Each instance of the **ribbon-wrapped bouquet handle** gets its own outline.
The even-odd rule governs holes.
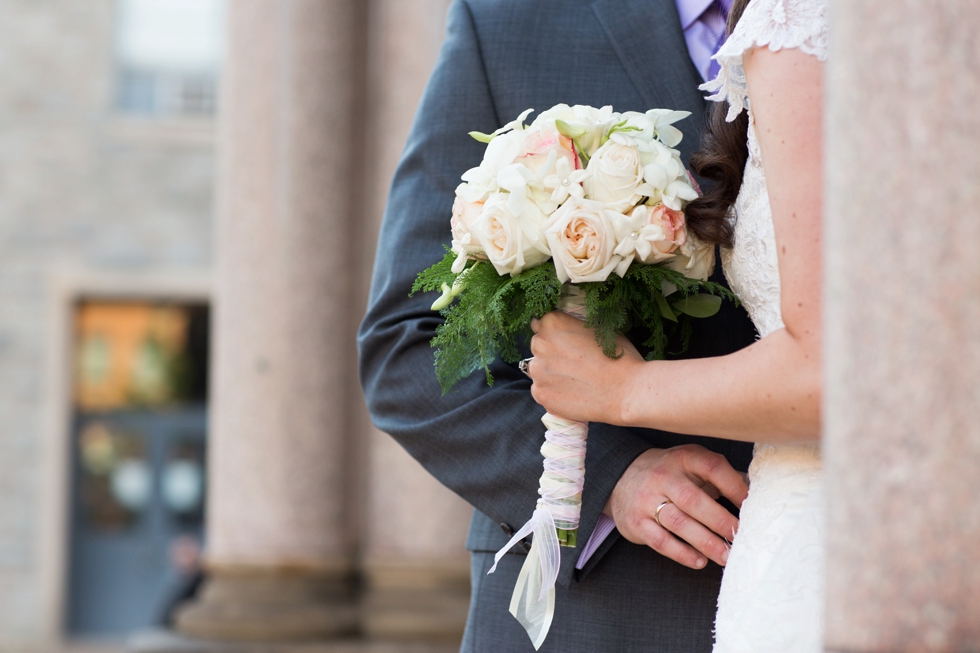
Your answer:
[[[495,556],[495,563],[488,573],[493,573],[499,560],[514,546],[529,535],[533,535],[532,544],[517,580],[508,610],[527,631],[536,650],[542,645],[550,629],[555,609],[555,587],[560,566],[562,545],[575,548],[581,510],[581,500],[585,474],[585,459],[588,424],[567,420],[547,413],[541,418],[546,427],[545,442],[541,449],[544,460],[544,470],[539,483],[539,499],[532,517]]]

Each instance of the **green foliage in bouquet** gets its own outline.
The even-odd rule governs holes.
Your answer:
[[[419,274],[412,288],[412,294],[419,291],[452,291],[459,300],[441,309],[445,322],[437,328],[433,343],[436,373],[444,394],[458,382],[482,367],[489,385],[494,382],[489,367],[498,357],[514,365],[522,358],[518,347],[532,336],[530,322],[557,308],[563,289],[551,261],[527,270],[516,276],[501,276],[489,262],[468,261],[465,270],[457,275],[451,269],[457,255],[448,250],[443,260]],[[631,265],[623,278],[613,274],[604,282],[575,284],[585,293],[586,325],[594,330],[597,342],[609,358],[617,358],[623,354],[616,349],[617,333],[643,333],[639,346],[648,351],[647,360],[663,359],[667,355],[668,337],[666,322],[675,324],[681,336],[681,353],[688,347],[691,330],[690,318],[707,318],[717,313],[724,299],[739,303],[733,293],[720,284],[695,280],[662,265]],[[664,288],[674,290],[665,295]]]

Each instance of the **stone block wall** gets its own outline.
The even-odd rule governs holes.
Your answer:
[[[58,280],[93,273],[126,276],[178,272],[206,273],[210,267],[213,178],[213,127],[210,120],[162,123],[120,115],[114,110],[113,1],[109,0],[5,0],[0,6],[0,651],[19,641],[37,641],[58,626],[44,579],[44,551],[66,544],[43,541],[51,535],[43,526],[53,507],[46,505],[45,444],[54,390],[63,379],[52,378],[49,358],[61,333],[52,318]],[[68,374],[67,360],[59,368]]]

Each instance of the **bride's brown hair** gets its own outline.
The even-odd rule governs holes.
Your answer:
[[[709,190],[687,206],[685,212],[688,229],[703,242],[730,248],[734,242],[733,224],[727,217],[737,198],[742,182],[743,173],[748,157],[747,135],[748,123],[747,113],[743,111],[733,122],[726,122],[728,102],[713,102],[709,112],[708,121],[701,142],[700,149],[691,157],[691,168],[700,177],[713,182]],[[727,28],[730,35],[750,0],[734,0],[729,16]]]

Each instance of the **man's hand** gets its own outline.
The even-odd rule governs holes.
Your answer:
[[[723,567],[728,560],[728,543],[738,529],[738,520],[715,500],[723,495],[739,508],[747,495],[748,488],[743,477],[723,456],[696,445],[684,445],[668,449],[652,449],[640,455],[625,472],[617,484],[603,512],[613,518],[620,533],[630,542],[646,545],[676,562],[695,569],[704,568],[709,558]],[[661,508],[658,525],[655,515],[658,506],[668,498],[672,502]]]

